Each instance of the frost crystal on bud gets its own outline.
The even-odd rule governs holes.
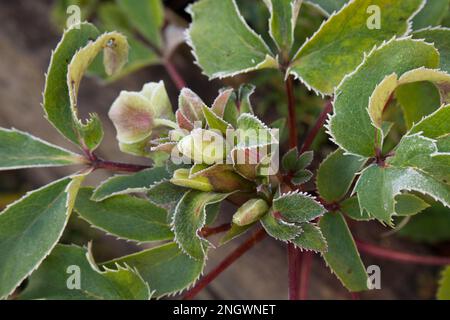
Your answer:
[[[217,163],[223,163],[226,154],[227,146],[226,140],[224,139],[222,135],[214,131],[197,128],[192,131],[191,134],[180,140],[177,146],[181,153],[185,156],[191,159],[196,163],[212,164]]]
[[[268,204],[264,200],[260,199],[251,199],[242,205],[233,216],[233,223],[239,226],[244,226],[252,223],[260,219],[269,209]]]

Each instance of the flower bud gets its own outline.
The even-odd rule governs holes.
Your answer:
[[[146,84],[140,92],[136,92],[122,91],[119,96],[112,105],[109,112],[109,116],[113,123],[117,131],[117,139],[120,145],[126,145],[126,148],[121,148],[126,152],[132,148],[134,154],[139,153],[146,154],[145,148],[152,135],[161,134],[168,130],[167,127],[177,128],[177,124],[172,121],[174,117],[169,99],[165,90],[163,82]]]
[[[198,190],[208,192],[213,191],[213,186],[209,182],[208,178],[199,176],[193,178],[189,178],[189,169],[179,169],[174,172],[172,179],[170,181],[174,184],[180,186]]]
[[[193,130],[190,135],[187,136],[180,140],[177,146],[181,153],[185,156],[191,159],[196,163],[212,164],[217,163],[223,163],[225,158],[227,148],[227,144],[222,135],[214,131],[197,128]]]
[[[248,225],[260,219],[269,209],[268,204],[264,200],[260,199],[250,199],[240,207],[234,215],[232,219],[233,223],[239,226],[243,226]]]

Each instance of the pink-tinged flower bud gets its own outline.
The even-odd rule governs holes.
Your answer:
[[[182,122],[178,124],[187,130],[187,127],[200,127],[205,121],[202,109],[205,105],[198,95],[189,89],[185,88],[181,90],[179,98],[179,110],[176,112],[180,113],[177,117],[177,121]]]
[[[232,219],[234,224],[240,226],[244,226],[252,223],[258,220],[269,210],[269,207],[265,200],[259,199],[250,199],[240,207],[234,215]]]
[[[122,91],[117,99],[113,103],[109,112],[109,116],[113,123],[117,131],[117,138],[120,146],[126,146],[126,148],[121,148],[125,152],[131,149],[135,150],[134,154],[139,153],[146,153],[147,142],[152,138],[152,134],[155,135],[165,133],[171,128],[177,128],[176,123],[172,121],[174,117],[169,99],[165,90],[163,82],[146,84],[140,92],[134,92]]]
[[[189,178],[190,173],[190,169],[179,169],[174,172],[172,179],[171,178],[170,182],[176,185],[202,191],[207,192],[213,191],[213,186],[209,182],[208,178],[199,176],[193,178]]]
[[[224,162],[227,149],[227,143],[223,136],[215,131],[202,129],[198,128],[193,130],[190,134],[179,141],[177,146],[180,152],[185,156],[191,159],[196,163],[200,164],[202,163],[207,164],[222,163]]]

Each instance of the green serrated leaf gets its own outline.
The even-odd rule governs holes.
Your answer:
[[[279,49],[289,54],[290,50],[294,41],[294,33],[300,8],[303,0],[264,0],[270,12],[269,29],[269,33]]]
[[[310,250],[323,253],[327,251],[327,243],[319,227],[313,224],[309,223],[302,223],[301,227],[303,231],[299,236],[294,239],[290,241],[298,247],[304,250]]]
[[[161,246],[149,249],[123,257],[104,263],[105,266],[112,267],[117,263],[121,265],[124,264],[136,269],[145,281],[151,285],[151,289],[155,291],[155,297],[158,298],[165,296],[179,293],[193,284],[199,277],[203,270],[205,261],[194,260],[180,250],[176,243],[172,242]]]
[[[305,3],[309,4],[317,8],[323,13],[327,16],[329,16],[333,14],[333,12],[337,11],[343,7],[349,0],[306,0]]]
[[[446,135],[450,134],[450,103],[449,105],[443,106],[431,114],[425,117],[415,124],[414,125],[409,132],[409,134],[422,132],[421,133],[423,136],[431,138],[439,138]]]
[[[368,277],[352,236],[343,216],[338,213],[328,213],[320,219],[319,226],[328,244],[328,250],[323,255],[327,264],[347,289],[353,292],[363,291],[368,289],[367,281]]]
[[[442,71],[424,68],[418,68],[404,73],[400,78],[394,73],[387,76],[379,83],[373,92],[369,101],[368,111],[374,126],[382,130],[383,118],[383,112],[385,107],[396,88],[404,84],[426,81],[432,82],[438,89],[440,93],[442,103],[450,103],[450,75]],[[381,141],[378,146],[382,145]]]
[[[205,118],[210,129],[219,130],[222,134],[226,134],[227,129],[231,127],[231,125],[229,124],[212,111],[211,109],[206,106],[203,106],[202,110]]]
[[[169,213],[167,222],[171,223],[173,219],[173,213],[174,215],[176,205],[188,190],[189,189],[175,185],[168,181],[165,181],[154,184],[147,193],[147,196],[151,202],[163,208],[167,209],[168,213]]]
[[[106,180],[96,188],[92,196],[92,200],[101,201],[116,195],[134,193],[139,193],[148,191],[154,184],[171,177],[170,173],[163,167],[156,167],[148,169],[129,175],[116,175]]]
[[[128,18],[133,27],[137,30],[149,41],[156,46],[160,47],[162,44],[160,32],[164,22],[164,8],[161,0],[142,0],[138,1],[132,0],[117,0],[117,3],[120,8]]]
[[[435,85],[429,82],[424,81],[422,82],[418,82],[405,84],[397,88],[395,92],[395,96],[402,109],[407,128],[411,128],[413,124],[418,122],[425,116],[435,111],[440,105],[440,95]]]
[[[361,208],[361,210],[367,210],[370,215],[388,224],[392,224],[391,218],[395,211],[395,204],[394,197],[402,191],[416,191],[423,194],[429,195],[448,206],[450,205],[450,186],[436,180],[430,176],[417,169],[410,167],[401,168],[393,167],[380,167],[376,165],[371,165],[363,171],[355,187]]]
[[[254,32],[247,24],[242,17],[234,0],[224,0],[220,1],[208,0],[201,0],[192,5],[188,9],[192,18],[192,23],[189,28],[188,33],[188,42],[192,48],[197,62],[201,67],[203,71],[210,79],[227,77],[263,68],[277,67],[277,62],[271,55],[270,50],[259,35]]]
[[[75,205],[75,211],[85,220],[95,227],[120,238],[142,242],[160,241],[173,239],[173,234],[167,221],[167,211],[151,203],[147,200],[127,195],[118,195],[99,202],[91,200],[93,188],[82,188],[79,193]]]
[[[104,70],[103,64],[101,56],[98,56],[94,61],[88,70],[89,74],[99,77],[109,83],[117,80],[135,71],[150,65],[160,64],[161,60],[157,53],[135,37],[134,33],[134,29],[124,12],[114,3],[110,3],[101,3],[97,11],[98,16],[102,30],[109,31],[116,30],[126,35],[131,49],[129,53],[128,62],[118,73],[108,76]]]
[[[351,153],[365,157],[375,156],[375,146],[379,145],[381,137],[380,131],[375,128],[367,110],[370,97],[378,84],[382,82],[385,77],[394,73],[400,77],[408,71],[420,68],[434,68],[438,66],[439,55],[434,47],[426,43],[409,39],[393,39],[372,52],[365,60],[363,64],[336,89],[336,97],[334,103],[334,114],[331,118],[329,125],[330,134],[336,143],[343,149]]]
[[[430,206],[429,204],[420,198],[412,194],[401,194],[395,197],[396,204],[395,202],[395,210],[398,216],[409,216],[414,215],[424,210]]]
[[[301,193],[295,192],[283,194],[273,200],[272,210],[279,212],[286,221],[296,223],[301,223],[311,221],[316,218],[322,215],[325,211],[322,205],[309,195]]]
[[[70,216],[79,186],[84,176],[75,176],[71,178],[64,178],[27,194],[21,199],[8,206],[0,215],[0,298],[6,298],[29,274],[35,270],[52,250],[60,238]]]
[[[422,171],[431,176],[439,182],[448,183],[450,179],[449,163],[450,155],[447,153],[439,153],[436,145],[434,141],[418,134],[404,135],[395,150],[395,155],[387,160],[389,164],[398,167],[406,168],[411,167]]]
[[[294,225],[296,224],[286,222],[277,217],[274,216],[274,212],[271,211],[265,215],[260,221],[262,225],[268,234],[274,238],[278,240],[284,241],[288,241],[294,239],[300,235],[303,231],[300,225]]]
[[[431,43],[437,48],[440,54],[440,63],[439,68],[449,73],[450,73],[450,29],[442,27],[436,27],[434,28],[430,28],[417,31],[412,34],[413,38],[420,39],[424,39],[426,42]]]
[[[302,153],[299,157],[297,148],[294,148],[290,150],[283,156],[282,161],[282,166],[284,170],[290,172],[295,173],[309,166],[313,160],[314,154],[312,151],[309,151]]]
[[[441,277],[439,281],[439,287],[437,293],[437,299],[440,300],[450,300],[450,266],[448,266],[441,272]]]
[[[299,50],[296,54],[289,72],[299,78],[309,87],[323,94],[331,95],[334,89],[342,80],[344,76],[356,68],[363,60],[365,52],[369,52],[374,46],[380,44],[396,35],[402,35],[407,32],[411,16],[419,9],[423,2],[422,0],[399,1],[383,0],[357,0],[351,2],[330,18],[321,27]],[[369,18],[376,13],[367,13],[370,6],[377,6],[377,11],[380,15],[380,28],[368,28]]]
[[[8,170],[35,167],[53,167],[87,163],[86,160],[81,156],[49,143],[27,133],[19,131],[15,129],[8,129],[0,128],[0,170]]]
[[[399,235],[414,241],[424,243],[434,244],[450,240],[450,209],[435,201],[432,206],[426,209],[420,214],[411,217],[408,223],[402,228],[398,232]]]
[[[449,0],[428,0],[418,14],[413,18],[412,23],[413,30],[417,30],[431,26],[439,26],[447,13],[449,9]]]
[[[366,161],[365,159],[352,155],[345,155],[343,150],[339,149],[330,154],[321,164],[318,170],[317,177],[317,186],[320,196],[324,199],[329,202],[339,201],[348,191],[356,175],[363,167]]]
[[[300,170],[292,177],[291,182],[295,185],[301,185],[307,182],[313,177],[313,173],[311,171],[307,170]]]
[[[357,196],[353,196],[343,201],[340,205],[340,212],[341,212],[349,217],[354,220],[359,221],[368,221],[372,219],[374,219],[367,213],[366,209],[361,211],[359,204],[358,198]]]
[[[57,245],[53,251],[30,278],[29,284],[20,296],[21,299],[77,300],[149,300],[151,296],[150,290],[148,285],[136,271],[123,266],[115,265],[113,269],[108,269],[105,271],[100,271],[92,260],[91,254],[87,249],[72,245]],[[79,276],[79,282],[74,278]]]
[[[118,72],[127,60],[128,52],[128,45],[124,36],[115,32],[107,33],[100,36],[98,30],[88,22],[73,26],[65,31],[61,41],[53,53],[46,80],[43,105],[47,118],[61,134],[74,143],[84,148],[95,149],[103,138],[103,132],[99,118],[94,115],[84,124],[78,119],[77,109],[78,105],[77,100],[78,91],[81,79],[89,66],[100,51],[104,51],[103,57],[106,73],[110,75]]]
[[[206,252],[205,246],[209,243],[198,234],[199,230],[205,225],[206,219],[206,206],[212,204],[217,203],[224,200],[230,194],[223,194],[190,190],[181,199],[177,205],[173,218],[173,229],[175,236],[175,240],[182,250],[194,259],[199,260],[204,260]]]

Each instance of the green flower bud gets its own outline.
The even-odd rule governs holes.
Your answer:
[[[180,140],[177,146],[180,152],[185,156],[191,159],[198,164],[204,163],[206,164],[223,163],[225,158],[227,147],[227,143],[223,136],[217,132],[198,128],[193,130],[190,135],[187,136]]]
[[[233,223],[239,226],[243,226],[248,225],[258,220],[269,210],[269,206],[264,200],[260,199],[250,199],[240,207],[234,215],[232,219]]]
[[[189,178],[189,169],[179,169],[174,172],[172,179],[170,181],[174,184],[180,186],[198,190],[208,192],[213,191],[213,186],[209,182],[208,178],[200,176],[193,178]]]

